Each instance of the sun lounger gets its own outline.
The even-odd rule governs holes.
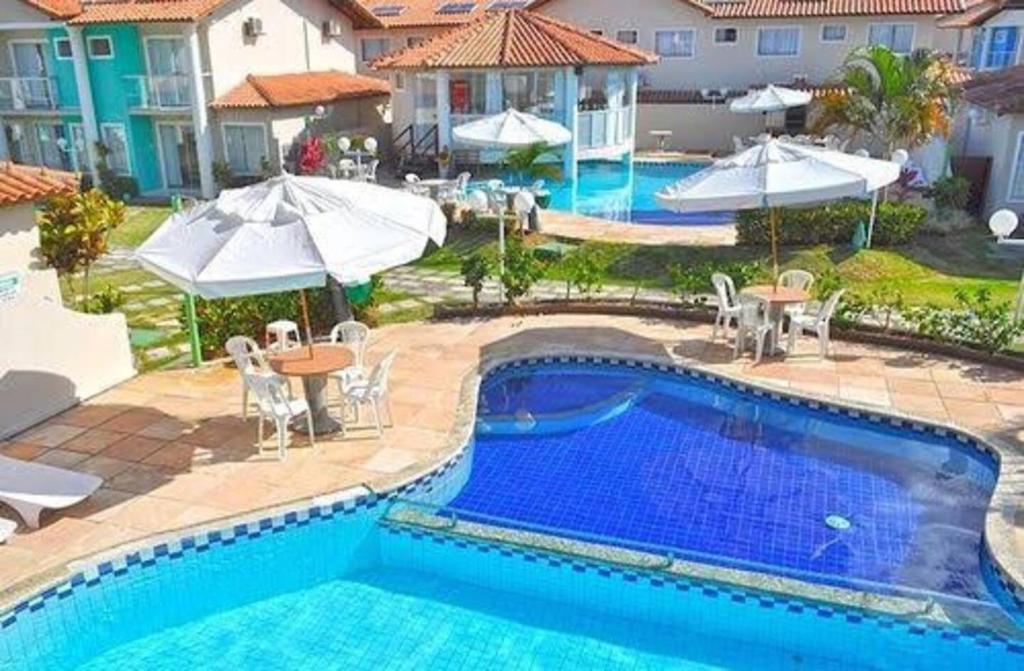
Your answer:
[[[4,518],[0,518],[0,544],[4,543],[14,532],[18,526],[16,522]]]
[[[26,461],[0,456],[0,501],[9,505],[21,516],[29,527],[38,529],[40,513],[45,509],[60,509],[74,505],[88,497],[102,485],[102,479],[93,475]]]

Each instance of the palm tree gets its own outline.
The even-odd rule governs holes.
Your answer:
[[[513,172],[521,183],[531,180],[543,179],[556,180],[560,179],[561,173],[557,163],[549,161],[557,158],[558,154],[551,146],[544,142],[539,142],[517,149],[509,150],[505,157],[505,163],[508,169]]]
[[[839,73],[835,91],[826,95],[820,104],[811,128],[818,133],[838,128],[852,132],[854,136],[864,134],[882,143],[889,154],[898,147],[911,148],[925,143],[935,135],[948,136],[953,113],[955,68],[949,60],[933,52],[921,50],[908,56],[898,55],[880,44],[856,49],[849,55]]]

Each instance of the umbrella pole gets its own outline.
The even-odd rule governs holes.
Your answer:
[[[773,267],[773,283],[777,284],[779,275],[777,230],[778,222],[778,208],[772,206],[769,210],[769,222],[771,238],[772,257]]]
[[[311,359],[314,355],[313,344],[313,339],[310,324],[306,294],[304,289],[299,289],[300,301],[304,326],[307,336],[308,352]]]
[[[201,346],[197,320],[195,297],[193,294],[189,293],[184,296],[186,319],[186,328],[189,338],[191,363],[193,367],[198,367],[202,362]]]
[[[873,228],[875,224],[877,214],[878,198],[878,190],[874,190],[872,198],[872,203],[867,234],[865,247],[870,249],[871,245],[873,232]]]

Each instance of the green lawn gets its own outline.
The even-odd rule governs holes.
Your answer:
[[[139,246],[160,224],[164,222],[171,213],[170,206],[129,206],[126,221],[111,233],[109,243],[111,247],[134,248]]]
[[[933,303],[952,306],[956,288],[988,287],[999,299],[1013,300],[1024,261],[993,260],[988,258],[990,236],[979,230],[942,237],[922,237],[905,247],[864,250],[854,254],[847,246],[822,246],[782,249],[782,268],[804,268],[818,275],[831,269],[837,272],[850,290],[863,294],[892,287],[902,292],[906,301],[913,304]],[[670,288],[667,269],[674,264],[684,265],[708,262],[755,261],[762,265],[762,280],[769,280],[771,257],[767,249],[753,247],[707,248],[668,246],[650,246],[589,242],[582,247],[599,250],[607,262],[606,283],[655,288]],[[495,236],[474,231],[468,233],[455,229],[445,247],[418,261],[416,265],[458,271],[461,256],[481,247],[496,249]],[[555,262],[546,269],[547,278],[560,279],[565,275]]]

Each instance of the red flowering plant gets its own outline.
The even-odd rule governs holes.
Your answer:
[[[314,136],[305,140],[300,147],[298,163],[298,173],[302,175],[313,175],[320,174],[324,171],[327,161],[326,151],[321,137]]]

